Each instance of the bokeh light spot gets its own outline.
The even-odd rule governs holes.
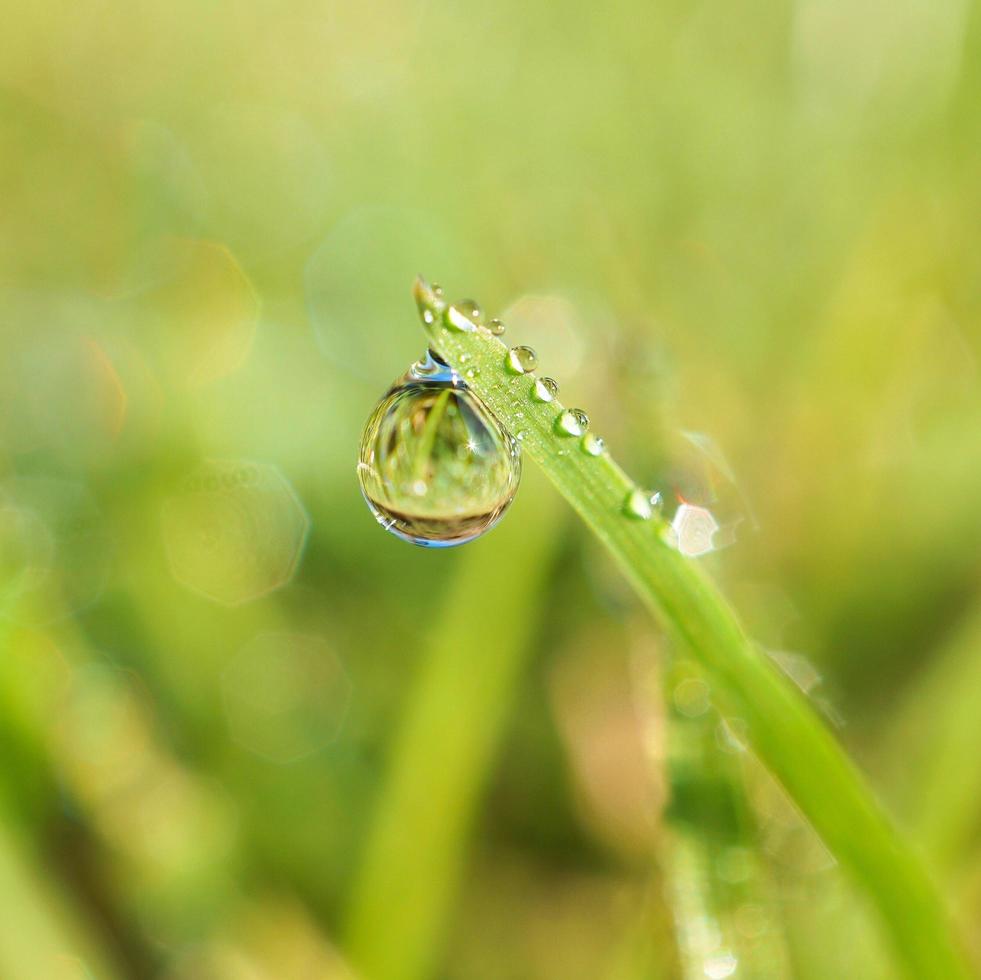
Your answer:
[[[309,527],[309,518],[290,484],[277,468],[269,464],[230,460],[213,460],[204,465],[189,479],[184,492],[163,502],[162,523],[164,543],[173,576],[184,586],[216,602],[233,605],[255,599],[289,582],[297,566]]]
[[[234,739],[244,747],[273,762],[288,763],[314,752],[336,739],[341,729],[351,693],[351,683],[343,664],[322,637],[315,635],[271,632],[258,635],[237,653],[224,672],[222,686],[228,723]]]

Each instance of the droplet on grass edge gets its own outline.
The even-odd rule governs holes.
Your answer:
[[[559,434],[576,437],[581,436],[587,431],[589,424],[588,415],[581,409],[564,409],[557,418],[555,425],[556,429]]]
[[[527,346],[522,345],[510,348],[507,355],[506,364],[509,371],[514,374],[526,374],[534,370],[537,365],[537,354],[533,349]]]
[[[558,395],[559,389],[558,383],[552,377],[543,377],[541,378],[536,378],[532,387],[532,395],[535,400],[542,403],[549,403]]]

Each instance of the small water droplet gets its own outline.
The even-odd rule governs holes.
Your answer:
[[[467,363],[470,359],[470,353],[464,352],[460,354],[459,359],[461,363]]]
[[[506,361],[508,369],[513,373],[518,374],[524,374],[533,371],[537,365],[537,354],[533,349],[527,346],[516,346],[509,349]]]
[[[505,324],[499,319],[493,318],[488,322],[488,327],[492,335],[498,337],[502,336],[505,332]]]
[[[521,471],[519,445],[454,371],[431,354],[412,367],[381,399],[369,419],[362,437],[358,475],[364,497],[380,525],[406,541],[429,547],[444,547],[468,542],[492,528],[506,511],[516,493]]]
[[[556,420],[556,430],[561,434],[578,437],[585,433],[589,425],[588,415],[581,409],[574,408],[563,410]]]
[[[428,325],[432,325],[435,321],[435,315],[431,309],[425,309],[422,313],[422,317],[424,322]]]
[[[552,402],[557,395],[559,390],[558,384],[552,377],[542,377],[535,380],[532,390],[532,394],[535,400],[544,403]]]
[[[526,435],[525,430],[519,430],[516,434],[516,439],[519,441],[523,441]]]
[[[587,432],[582,438],[581,443],[581,447],[586,454],[594,457],[602,454],[605,449],[605,443],[603,439],[592,433]]]
[[[481,312],[477,304],[471,300],[462,300],[448,306],[444,313],[444,321],[447,327],[458,332],[469,332],[474,330],[479,326],[481,318]]]
[[[653,515],[654,510],[651,504],[651,500],[647,492],[639,488],[635,488],[628,494],[624,504],[624,511],[626,515],[632,518],[642,520],[649,520]]]
[[[443,288],[440,284],[436,283],[432,283],[430,288],[432,292],[437,298],[441,298],[444,296],[444,292]]]

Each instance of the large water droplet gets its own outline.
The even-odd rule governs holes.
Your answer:
[[[506,362],[509,370],[516,374],[524,374],[533,371],[537,365],[537,354],[533,349],[527,346],[515,346],[508,351],[507,360]]]
[[[520,446],[457,374],[431,352],[398,380],[380,401],[368,421],[362,437],[358,474],[363,494],[378,522],[387,530],[412,543],[432,547],[446,547],[471,541],[495,525],[512,501],[520,479]]]
[[[605,451],[605,443],[602,438],[592,433],[587,432],[582,438],[580,445],[583,451],[590,456],[599,456]]]
[[[582,436],[589,427],[589,416],[581,409],[574,408],[563,410],[556,420],[556,429],[561,434],[572,436]]]

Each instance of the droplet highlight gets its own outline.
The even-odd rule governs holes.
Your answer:
[[[558,383],[552,377],[543,377],[541,378],[536,378],[532,388],[532,395],[535,400],[542,403],[549,403],[558,395],[559,389]]]
[[[588,415],[581,409],[574,408],[562,410],[556,421],[556,430],[561,434],[578,437],[585,433],[589,425]]]
[[[509,349],[506,361],[508,369],[513,373],[518,374],[525,374],[531,372],[536,368],[538,359],[535,351],[531,348],[527,346],[516,346]]]
[[[445,547],[467,543],[489,530],[501,519],[516,494],[521,472],[520,445],[452,369],[431,352],[392,385],[379,402],[364,428],[357,474],[365,500],[380,525],[402,539],[425,547]]]

